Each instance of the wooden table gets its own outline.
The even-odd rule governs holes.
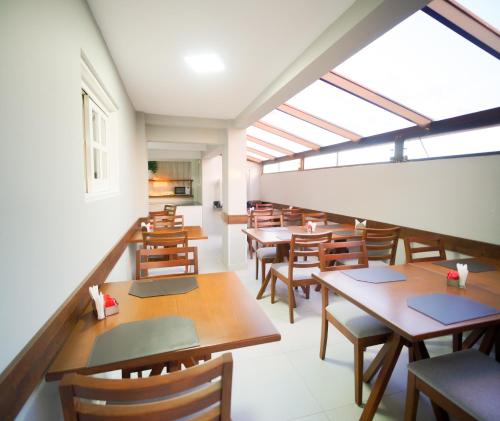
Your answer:
[[[500,304],[500,294],[496,293],[495,283],[500,282],[500,272],[490,272],[489,276],[478,283],[472,275],[467,282],[467,290],[447,286],[445,273],[428,269],[428,264],[417,263],[413,264],[391,266],[391,268],[406,275],[407,280],[402,282],[391,282],[375,284],[356,281],[339,271],[333,272],[324,272],[313,275],[320,283],[358,306],[393,330],[391,338],[381,351],[383,355],[382,367],[361,416],[360,420],[371,420],[374,416],[404,344],[409,345],[414,359],[429,358],[423,340],[426,339],[481,328],[494,327],[500,325],[500,314],[448,325],[443,324],[408,307],[407,299],[414,296],[435,293],[445,293],[466,297],[497,308]],[[486,289],[484,283],[490,286]]]
[[[182,228],[153,230],[155,233],[159,233],[166,232],[164,233],[179,231],[186,231],[188,236],[188,240],[201,240],[208,239],[208,237],[200,226],[186,226]],[[143,243],[142,231],[143,230],[139,229],[129,238],[129,243]]]
[[[265,247],[273,246],[276,245],[276,257],[275,262],[282,262],[287,255],[291,239],[283,239],[278,237],[287,232],[294,234],[308,234],[304,226],[287,226],[285,231],[273,231],[270,229],[246,228],[242,230],[245,234]],[[342,231],[354,231],[354,225],[348,224],[337,224],[333,227],[326,228],[320,225],[317,226],[315,233],[332,232],[332,238],[342,235]],[[270,279],[270,270],[264,280],[256,298],[261,299]]]
[[[117,299],[120,306],[120,312],[101,321],[97,320],[89,306],[80,318],[66,342],[46,373],[46,379],[50,381],[60,379],[64,373],[75,372],[87,374],[152,365],[168,361],[189,359],[198,356],[243,347],[281,340],[280,334],[256,302],[247,292],[235,273],[230,272],[197,275],[199,288],[185,294],[143,298],[139,298],[128,294],[132,281],[111,283],[104,284],[101,290]],[[121,324],[141,320],[151,319],[169,315],[182,316],[192,319],[195,323],[200,343],[199,347],[162,353],[128,361],[121,361],[100,366],[87,367],[87,362],[93,347],[94,340],[99,335]]]

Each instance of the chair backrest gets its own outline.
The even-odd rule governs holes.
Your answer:
[[[262,209],[273,209],[273,204],[269,203],[256,203],[255,205],[255,209],[259,210]]]
[[[144,248],[148,248],[149,245],[151,249],[152,248],[156,248],[183,247],[188,247],[188,236],[187,231],[175,230],[175,229],[169,232],[143,232],[143,242]]]
[[[306,225],[309,221],[318,223],[326,225],[328,222],[328,218],[326,214],[322,212],[312,212],[308,213],[303,213],[302,216],[302,225]]]
[[[176,213],[176,211],[177,205],[167,204],[165,205],[164,206],[164,211],[168,213],[170,215],[175,215]]]
[[[298,226],[302,225],[302,210],[298,208],[286,208],[288,209],[283,209],[282,208],[281,213],[283,217],[283,226]]]
[[[400,230],[400,227],[392,227],[390,228],[383,228],[379,229],[375,228],[365,228],[358,230],[363,232],[363,239],[365,240],[368,253],[368,261],[383,261],[394,266]]]
[[[366,246],[366,242],[362,238],[362,236],[343,236],[341,237],[336,237],[333,242],[320,244],[319,256],[320,260],[320,271],[327,271],[342,270],[351,269],[364,268],[368,267],[368,255]],[[357,260],[358,263],[354,263],[349,265],[336,264],[347,260]]]
[[[256,216],[265,215],[269,216],[273,215],[273,209],[261,209],[259,210],[252,210],[250,214],[249,220],[248,222],[249,228],[253,228],[254,217]]]
[[[282,215],[254,215],[253,222],[253,228],[272,227],[279,227],[283,226],[283,220]]]
[[[177,247],[149,249],[138,249],[136,253],[136,279],[150,279],[174,277],[186,274],[190,275],[198,274],[198,260],[197,247]],[[183,267],[183,271],[177,271],[174,273],[161,274],[150,276],[149,269],[159,269],[180,268]]]
[[[153,228],[156,229],[180,228],[184,228],[184,222],[183,215],[163,215],[159,216],[155,216],[153,220]]]
[[[195,414],[190,420],[215,420],[230,421],[233,360],[230,353],[226,353],[221,356],[199,365],[165,375],[134,379],[107,379],[75,374],[65,375],[59,385],[60,397],[65,421],[90,420],[117,420],[122,419],[170,420],[182,418]],[[105,405],[96,401],[107,401]]]
[[[406,263],[419,262],[431,261],[446,260],[446,252],[444,246],[443,238],[436,236],[431,236],[429,237],[408,237],[404,239],[406,259]],[[425,253],[425,255],[420,257],[414,257],[415,254]]]
[[[319,250],[320,244],[331,242],[332,236],[332,232],[325,232],[327,233],[309,234],[292,234],[290,245],[289,260],[289,279],[293,279],[293,270],[296,268],[304,268],[319,267]]]

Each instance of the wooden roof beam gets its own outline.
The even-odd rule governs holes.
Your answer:
[[[246,159],[249,161],[259,164],[263,163],[262,162],[262,160],[260,160],[252,156],[247,155]]]
[[[247,152],[253,153],[254,154],[259,155],[267,159],[275,159],[276,157],[265,152],[249,147],[247,147]]]
[[[248,135],[246,136],[247,140],[278,152],[282,153],[286,155],[293,155],[294,152],[285,148],[276,145],[271,143],[266,142],[253,136]]]
[[[339,74],[330,71],[330,72],[323,76],[320,80],[350,93],[362,99],[412,122],[421,127],[424,127],[430,124],[432,120],[406,107],[383,96]]]
[[[497,58],[500,58],[500,31],[487,23],[460,4],[453,0],[433,0],[422,10],[439,21],[462,35]]]
[[[361,136],[349,130],[343,128],[327,121],[314,116],[304,111],[297,108],[291,106],[285,103],[278,107],[278,110],[311,124],[343,137],[349,140],[356,141],[360,140]]]
[[[255,123],[254,122],[254,126],[262,130],[264,130],[281,137],[301,145],[310,149],[316,150],[320,150],[320,145],[307,140],[280,129],[276,127],[260,121],[259,121]]]

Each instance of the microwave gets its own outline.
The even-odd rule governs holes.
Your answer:
[[[177,195],[190,195],[190,187],[174,187],[174,194]]]

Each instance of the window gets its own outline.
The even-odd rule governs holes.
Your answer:
[[[386,143],[381,145],[371,146],[349,150],[341,151],[338,154],[338,165],[341,166],[376,163],[390,162],[394,154],[394,143]]]
[[[87,183],[91,183],[93,186],[87,186],[87,190],[97,191],[105,189],[109,181],[109,167],[108,154],[109,154],[107,141],[108,133],[108,117],[104,111],[100,109],[94,101],[84,92],[83,94],[84,112],[84,121],[86,160]]]
[[[330,153],[312,156],[306,157],[304,160],[304,169],[312,169],[329,167],[333,167],[338,165],[338,152]]]
[[[492,152],[500,152],[500,125],[491,127],[473,130],[426,137],[417,139],[408,140],[404,142],[405,154],[409,160],[459,155],[474,154]]]
[[[117,156],[116,143],[114,137],[115,113],[117,108],[113,100],[95,74],[86,57],[82,53],[82,91],[83,123],[83,137],[85,156],[86,199],[95,199],[107,197],[118,192]]]
[[[263,174],[291,171],[296,171],[300,169],[300,159],[294,159],[290,160],[284,161],[274,163],[264,164],[263,169]]]

